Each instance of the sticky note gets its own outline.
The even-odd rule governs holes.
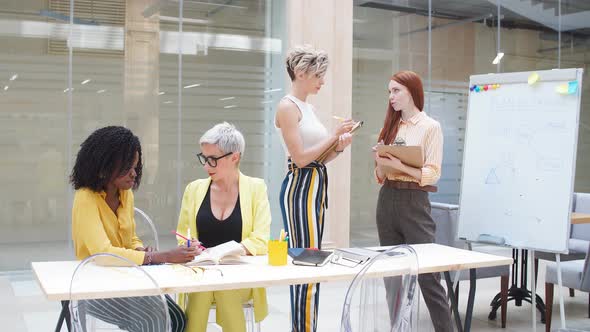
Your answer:
[[[528,83],[529,85],[533,85],[539,80],[539,76],[538,73],[534,72],[530,74],[528,78]]]
[[[560,94],[567,94],[568,92],[568,84],[561,84],[556,87],[556,92]]]
[[[576,81],[572,81],[568,83],[568,89],[567,93],[570,94],[575,94],[577,92],[578,86],[578,82]]]

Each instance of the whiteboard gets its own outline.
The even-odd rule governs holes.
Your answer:
[[[461,186],[458,237],[476,242],[482,233],[505,239],[505,244],[517,248],[537,249],[545,251],[566,253],[568,240],[574,181],[582,78],[583,69],[563,69],[542,71],[477,75],[470,76],[470,87],[499,84],[498,88],[480,92],[470,91],[469,96]],[[574,94],[562,94],[555,91],[558,86],[576,81],[578,86]],[[538,74],[539,80],[532,85],[527,82],[533,73]]]

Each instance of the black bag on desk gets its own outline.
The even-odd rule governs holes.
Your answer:
[[[288,251],[289,255],[294,259],[292,261],[294,265],[317,266],[323,266],[329,262],[332,252],[314,249],[298,248],[289,248]]]

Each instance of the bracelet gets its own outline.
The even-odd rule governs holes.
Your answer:
[[[340,153],[344,152],[344,150],[339,150],[341,151],[337,150],[333,150],[335,151],[333,152]]]

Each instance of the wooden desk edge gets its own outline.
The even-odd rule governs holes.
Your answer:
[[[211,285],[199,285],[182,287],[160,287],[163,294],[186,293],[208,291],[241,289],[246,288],[261,288],[259,281],[248,281],[222,285],[217,284]],[[335,282],[352,280],[351,275],[343,274],[343,275],[319,277],[311,277],[308,279],[286,277],[282,279],[274,280],[267,283],[266,287],[286,286],[295,284]],[[509,265],[513,263],[513,258],[506,257],[505,259],[496,260],[485,262],[457,264],[448,266],[444,271],[466,270],[472,268],[482,268],[496,266]],[[69,300],[70,293],[53,293],[49,294],[43,289],[46,298],[51,301],[56,301]],[[114,293],[109,294],[109,298],[133,296],[138,296],[135,289],[131,294],[124,291],[114,291]],[[440,266],[437,268],[420,268],[420,274],[441,272]],[[82,294],[83,299],[102,298],[98,293],[95,297],[89,293]],[[377,272],[375,277],[380,277],[387,276],[387,273]],[[158,292],[154,288],[154,293],[145,295],[154,295]],[[389,275],[398,275],[394,272]],[[148,289],[145,293],[151,293]]]
[[[571,224],[586,224],[590,223],[590,214],[585,213],[573,212],[572,211],[571,218]]]

